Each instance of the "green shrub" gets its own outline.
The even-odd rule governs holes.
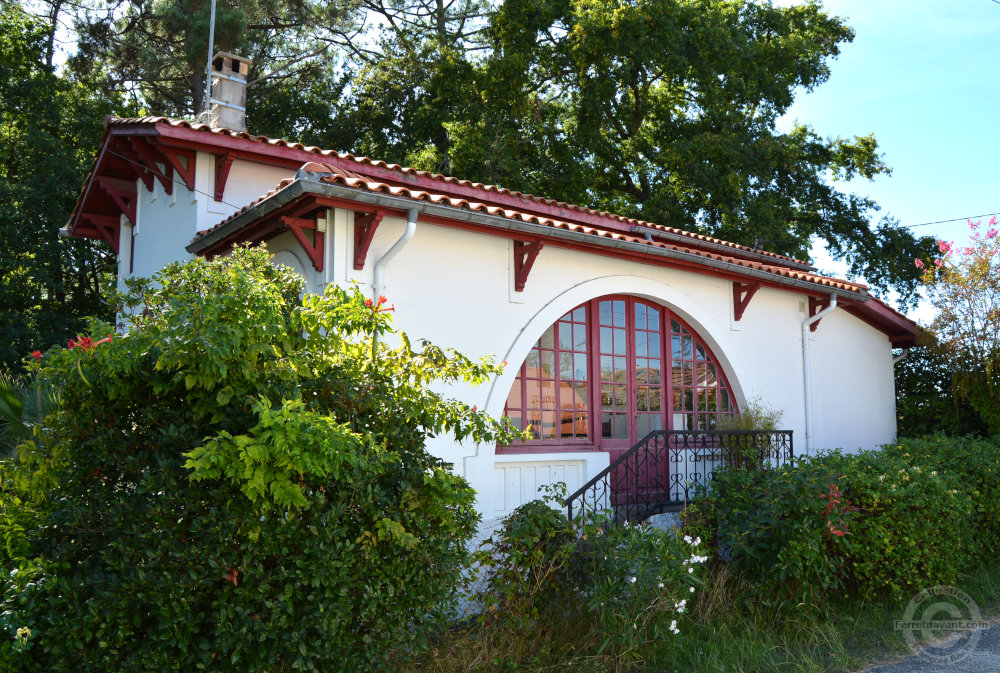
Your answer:
[[[660,530],[647,525],[623,526],[603,525],[599,520],[585,529],[592,532],[592,544],[588,553],[589,569],[584,586],[587,607],[597,618],[602,637],[599,653],[607,651],[617,659],[632,662],[643,661],[652,645],[657,644],[661,653],[682,642],[680,624],[701,580],[700,567],[707,559],[700,539],[682,538],[673,531]]]
[[[974,505],[960,478],[911,464],[890,453],[864,452],[851,455],[836,453],[800,460],[796,465],[768,471],[746,472],[727,470],[719,475],[716,491],[707,498],[719,524],[719,546],[730,551],[732,563],[770,595],[818,607],[824,598],[847,595],[864,595],[879,599],[901,600],[931,585],[953,583],[972,560]]]
[[[565,494],[565,485],[548,486],[546,496],[521,505],[505,518],[500,528],[482,544],[474,556],[478,572],[484,579],[484,589],[470,598],[482,605],[481,621],[494,622],[521,632],[527,632],[546,614],[565,606],[575,588],[571,579],[571,571],[577,536],[576,527],[566,517],[561,508],[557,509],[551,505],[560,505]]]
[[[902,439],[898,442],[885,447],[882,452],[927,470],[955,476],[963,489],[972,497],[975,510],[975,545],[972,550],[980,560],[991,560],[1000,554],[1000,437],[990,440],[967,437],[948,437],[941,434],[917,439]]]
[[[50,349],[33,368],[40,381],[61,393],[62,406],[35,429],[33,441],[21,445],[14,483],[43,519],[27,532],[28,548],[17,552],[23,572],[1,578],[0,626],[19,651],[0,653],[0,669],[30,671],[277,671],[384,669],[420,645],[448,608],[477,519],[469,486],[423,449],[426,436],[446,431],[481,441],[510,441],[504,430],[483,414],[427,390],[429,382],[462,379],[480,383],[499,369],[426,344],[416,352],[402,335],[400,347],[388,347],[390,324],[385,306],[330,286],[325,295],[299,298],[300,278],[270,264],[264,251],[240,250],[220,260],[171,266],[130,296],[131,331],[115,336],[102,324],[66,349]]]

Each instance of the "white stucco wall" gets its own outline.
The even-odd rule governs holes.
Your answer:
[[[740,322],[733,321],[732,282],[707,275],[615,259],[547,245],[538,256],[523,292],[514,292],[512,242],[507,239],[420,222],[414,238],[386,268],[384,293],[396,307],[395,324],[413,339],[425,338],[475,357],[490,354],[511,364],[501,377],[484,386],[454,385],[445,392],[499,417],[521,361],[542,332],[566,312],[588,300],[608,294],[631,294],[665,305],[701,334],[720,362],[740,406],[756,396],[784,413],[782,426],[793,431],[798,454],[806,440],[800,324],[806,316],[807,298],[793,292],[763,288],[754,296]],[[885,335],[839,309],[825,318],[812,335],[814,447],[872,448],[895,436],[895,412],[890,345]],[[268,190],[292,171],[234,161],[223,204],[213,201],[214,165],[208,155],[200,156],[195,193],[178,185],[172,198],[145,191],[140,182],[139,227],[135,244],[135,274],[147,276],[169,261],[189,258],[184,248],[198,229],[208,228]],[[608,453],[593,451],[496,455],[493,446],[460,445],[445,437],[432,440],[429,450],[455,466],[479,492],[478,507],[487,519],[501,516],[531,497],[546,481],[563,481],[573,490],[608,465]],[[386,216],[375,235],[363,270],[353,270],[353,213],[341,209],[329,211],[324,272],[316,272],[291,235],[284,234],[267,243],[276,260],[306,275],[307,291],[318,292],[329,282],[345,285],[355,281],[370,293],[375,263],[401,236],[406,222]]]

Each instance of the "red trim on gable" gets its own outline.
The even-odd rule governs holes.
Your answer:
[[[544,245],[541,240],[529,241],[525,241],[515,240],[513,244],[514,263],[515,271],[515,290],[519,292],[524,290],[527,278],[536,259],[540,251]]]

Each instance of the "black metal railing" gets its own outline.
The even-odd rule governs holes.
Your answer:
[[[569,520],[585,512],[611,511],[616,521],[639,522],[653,515],[682,506],[704,491],[714,477],[715,471],[724,466],[732,466],[744,469],[761,469],[778,467],[793,457],[792,431],[748,431],[730,430],[708,431],[660,431],[652,432],[565,500]]]

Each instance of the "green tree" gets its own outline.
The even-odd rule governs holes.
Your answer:
[[[922,272],[928,298],[937,314],[928,328],[935,340],[931,347],[948,362],[954,374],[953,391],[976,411],[993,434],[1000,431],[1000,355],[1000,226],[996,215],[988,223],[988,229],[983,233],[981,221],[969,221],[970,237],[968,245],[959,248],[953,242],[937,241],[939,255],[932,261],[916,258],[913,265]]]
[[[870,178],[889,172],[872,136],[828,139],[804,124],[782,133],[777,120],[791,107],[796,91],[812,89],[828,79],[829,62],[854,35],[841,20],[827,15],[815,1],[785,8],[751,1],[693,0],[623,2],[619,0],[506,0],[489,26],[491,53],[482,66],[482,107],[470,106],[470,115],[452,126],[451,151],[456,172],[468,178],[493,180],[512,187],[805,258],[814,237],[825,240],[835,258],[848,260],[853,274],[863,274],[875,288],[895,287],[907,301],[914,298],[919,274],[905,261],[931,250],[931,239],[918,239],[885,218],[874,229],[870,223],[878,208],[872,200],[837,190],[835,182],[859,176]]]
[[[894,367],[897,402],[897,431],[899,436],[912,438],[939,433],[949,435],[984,434],[987,428],[976,411],[971,408],[967,400],[955,395],[956,371],[954,362],[931,343],[912,350]]]
[[[120,106],[115,100],[98,96],[81,85],[56,74],[47,62],[52,28],[26,14],[16,3],[0,2],[0,369],[19,371],[29,351],[65,341],[83,327],[86,315],[111,317],[102,295],[113,272],[114,258],[106,244],[60,238],[58,232],[70,214],[101,134],[103,114]]]
[[[430,391],[429,387],[461,380],[477,383],[499,373],[501,367],[425,343],[414,349],[403,334],[392,334],[389,306],[331,286],[323,296],[300,297],[302,278],[271,265],[265,250],[239,249],[226,258],[168,266],[147,285],[137,286],[124,311],[133,317],[127,335],[95,322],[93,335],[43,354],[35,372],[43,384],[60,390],[62,403],[20,448],[12,482],[42,520],[27,532],[27,549],[1,574],[0,669],[25,671],[276,670],[390,670],[422,642],[444,614],[466,558],[465,543],[475,531],[474,491],[423,448],[426,437],[444,432],[478,441],[510,441],[506,428],[465,404]],[[15,632],[26,627],[33,635],[15,646]]]

